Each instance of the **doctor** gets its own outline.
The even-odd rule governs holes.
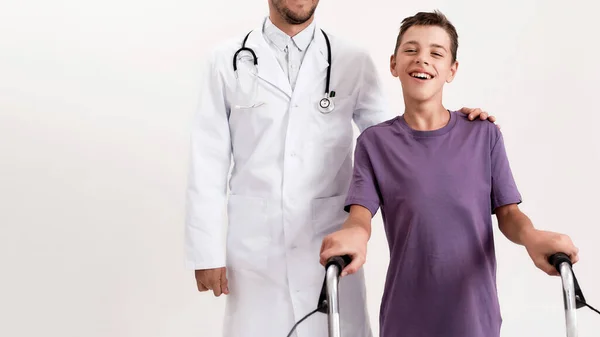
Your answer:
[[[343,205],[352,174],[353,120],[361,132],[371,125],[396,117],[385,104],[376,70],[367,52],[321,30],[314,22],[314,12],[319,0],[269,0],[269,16],[255,28],[218,47],[210,56],[202,82],[198,110],[193,122],[191,164],[187,200],[186,239],[186,261],[189,268],[195,270],[198,291],[212,291],[215,296],[228,295],[224,328],[226,337],[285,337],[294,324],[316,308],[325,272],[319,261],[320,246],[324,237],[338,229],[345,219]],[[364,276],[361,270],[340,280],[340,303],[342,334],[347,337],[372,336],[366,306]],[[327,337],[326,315],[316,313],[296,328],[296,337]],[[462,109],[473,117],[488,118],[486,114],[477,109]],[[224,214],[228,215],[228,227],[226,231]]]

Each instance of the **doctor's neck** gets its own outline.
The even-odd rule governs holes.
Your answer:
[[[447,125],[450,119],[450,114],[440,101],[436,100],[420,101],[405,97],[405,105],[404,118],[406,122],[412,129],[420,131],[430,131],[439,129]]]
[[[274,25],[289,36],[292,37],[303,31],[306,28],[313,22],[315,16],[312,16],[307,20],[301,23],[295,24],[297,23],[291,23],[283,17],[276,11],[271,11],[269,18]]]

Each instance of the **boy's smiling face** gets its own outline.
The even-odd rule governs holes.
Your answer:
[[[442,27],[430,25],[428,26],[416,25],[409,28],[403,36],[395,55],[391,56],[390,68],[392,75],[400,79],[405,97],[415,101],[423,102],[439,96],[440,101],[444,82],[452,82],[458,67],[458,62],[454,61],[451,50],[451,40],[449,35]]]

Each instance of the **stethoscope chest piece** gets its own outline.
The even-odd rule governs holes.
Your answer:
[[[333,111],[335,107],[334,101],[333,99],[335,95],[335,91],[332,91],[328,96],[323,98],[319,101],[319,105],[318,107],[319,111],[323,114],[327,114]]]

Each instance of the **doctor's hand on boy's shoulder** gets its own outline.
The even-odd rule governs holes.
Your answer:
[[[215,296],[219,296],[222,294],[229,294],[227,278],[226,277],[226,270],[225,266],[220,268],[197,270],[195,271],[195,275],[198,291],[202,292],[212,290]]]
[[[482,120],[487,120],[493,123],[496,123],[496,117],[492,115],[490,115],[485,111],[484,111],[479,108],[474,108],[462,107],[459,111],[467,115],[469,120],[474,120],[478,117]],[[497,125],[498,128],[500,128],[500,125]]]
[[[580,260],[578,254],[579,250],[573,243],[570,237],[564,234],[534,229],[525,238],[524,245],[530,257],[536,266],[537,267],[549,275],[558,276],[559,274],[555,267],[550,264],[548,260],[551,255],[558,253],[564,253],[568,255],[574,265],[576,263]]]

